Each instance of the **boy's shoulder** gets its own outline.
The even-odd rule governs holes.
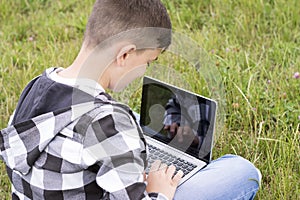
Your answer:
[[[121,126],[123,126],[123,128],[130,126],[132,128],[133,125],[135,128],[138,126],[135,115],[134,115],[132,110],[126,105],[116,101],[102,101],[98,99],[95,102],[95,108],[86,114],[86,116],[82,116],[81,119],[88,117],[90,120],[90,124],[99,123],[103,123],[106,125]]]

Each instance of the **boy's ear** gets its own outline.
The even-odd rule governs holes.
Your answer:
[[[136,50],[136,46],[132,44],[131,45],[127,45],[121,48],[117,56],[117,62],[118,66],[124,66],[125,64],[126,59],[128,58],[130,53]]]

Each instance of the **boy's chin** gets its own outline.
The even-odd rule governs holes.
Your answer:
[[[120,92],[122,92],[125,88],[126,90],[126,87],[132,82],[126,81],[120,81],[122,82],[118,82],[118,84],[117,84],[111,89],[112,91],[117,93]]]
[[[135,80],[143,76],[143,73],[142,75],[131,77],[130,76],[124,77],[121,79],[115,84],[114,83],[114,87],[110,89],[114,92],[121,92],[126,89],[127,86],[129,85]]]
[[[112,92],[119,93],[123,91],[127,86],[127,85],[123,87],[116,87],[112,89]]]

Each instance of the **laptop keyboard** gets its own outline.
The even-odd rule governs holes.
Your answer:
[[[161,161],[169,166],[169,165],[173,165],[175,166],[177,171],[182,170],[184,174],[183,176],[187,175],[187,174],[195,168],[197,167],[197,166],[183,159],[170,154],[152,145],[150,145],[148,144],[150,154],[149,155],[148,166],[146,170],[146,172],[147,174],[150,170],[151,164],[156,160],[161,160]]]

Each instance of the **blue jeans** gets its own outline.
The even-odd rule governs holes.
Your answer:
[[[188,199],[195,200],[249,200],[254,199],[259,187],[261,179],[261,173],[252,163],[241,157],[233,155],[226,155],[214,161],[213,161],[205,168],[201,170],[177,188],[174,199],[177,200],[184,200]]]

